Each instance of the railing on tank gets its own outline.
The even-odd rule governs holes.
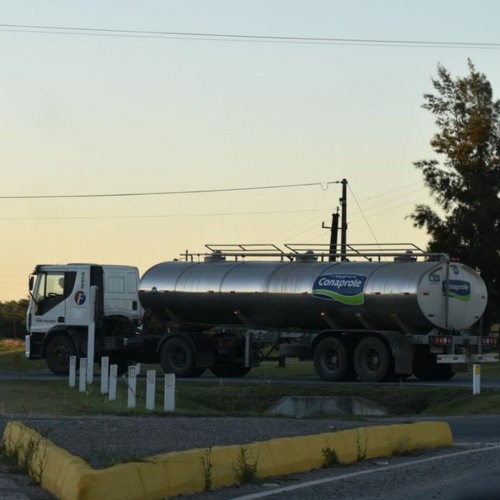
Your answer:
[[[181,255],[185,261],[205,260],[214,261],[249,259],[254,260],[267,259],[295,261],[359,261],[378,262],[391,260],[404,262],[408,261],[427,260],[449,262],[449,255],[441,253],[430,253],[411,243],[398,243],[378,244],[372,243],[348,244],[344,246],[345,251],[341,251],[341,244],[334,249],[328,244],[289,243],[283,245],[283,249],[274,244],[206,244],[205,246],[208,252],[192,253],[187,251]]]

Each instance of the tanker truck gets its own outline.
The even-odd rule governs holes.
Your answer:
[[[303,245],[285,245],[285,251],[273,245],[207,245],[204,254],[184,254],[183,258],[154,265],[140,277],[137,267],[89,264],[37,265],[30,279],[30,299],[27,316],[26,356],[31,359],[45,358],[50,370],[57,374],[68,373],[70,356],[86,357],[89,324],[95,328],[95,360],[107,355],[122,373],[132,363],[159,363],[165,372],[182,377],[198,377],[208,369],[218,377],[242,377],[264,360],[275,360],[282,364],[289,358],[312,360],[318,377],[327,381],[386,381],[414,376],[422,380],[446,380],[469,363],[498,361],[496,337],[481,335],[481,319],[487,304],[487,289],[477,271],[442,254],[429,254],[412,245],[373,245],[343,245],[341,253]]]

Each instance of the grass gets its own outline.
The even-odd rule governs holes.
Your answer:
[[[411,387],[395,385],[373,386],[363,384],[339,386],[328,384],[314,386],[280,383],[225,384],[187,383],[178,380],[176,388],[176,414],[195,415],[249,415],[254,416],[265,415],[268,408],[285,396],[312,396],[363,397],[386,407],[391,416],[430,416],[486,414],[500,414],[500,389],[483,389],[480,395],[472,396],[471,388],[451,388]],[[108,401],[106,396],[100,394],[98,382],[85,392],[81,393],[76,389],[70,389],[66,381],[14,380],[3,380],[0,386],[0,415],[46,413],[55,415],[130,414],[151,414],[145,408],[145,379],[138,379],[137,408],[127,410],[127,387],[125,379],[120,379],[116,401]],[[157,383],[156,413],[163,413],[163,387]]]
[[[24,371],[41,370],[46,369],[46,364],[45,360],[27,360],[24,353],[24,341],[16,339],[0,339],[0,370],[15,371]]]
[[[293,360],[287,363],[287,368],[279,368],[276,363],[265,363],[251,372],[253,376],[260,377],[260,382],[231,384],[219,383],[183,383],[182,379],[178,379],[176,393],[176,408],[179,413],[198,415],[262,415],[272,405],[284,396],[314,396],[363,397],[384,406],[390,415],[412,415],[431,416],[485,414],[500,414],[500,390],[483,388],[480,395],[472,396],[471,388],[413,387],[402,385],[330,384],[304,385],[293,383],[276,383],[273,378],[315,376],[312,363]],[[0,414],[20,413],[24,414],[45,413],[60,415],[101,414],[145,414],[145,380],[139,377],[137,393],[137,409],[127,410],[127,386],[123,379],[119,380],[117,401],[109,401],[101,394],[98,381],[84,393],[69,388],[66,380],[43,381],[37,380],[2,380],[0,387]],[[44,360],[35,361],[24,359],[23,343],[3,340],[0,344],[0,370],[24,371],[47,370]],[[159,412],[163,407],[163,385],[157,382],[156,406]],[[498,373],[499,368],[496,363],[494,367],[483,365],[483,375],[493,376]],[[143,374],[146,369],[155,368],[161,373],[160,366],[147,366],[142,369]]]

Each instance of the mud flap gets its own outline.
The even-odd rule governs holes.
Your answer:
[[[389,333],[384,335],[390,346],[395,363],[395,373],[402,375],[411,375],[413,370],[413,350],[410,341],[400,333],[394,332],[393,334]]]

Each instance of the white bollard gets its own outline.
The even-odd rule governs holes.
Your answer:
[[[141,371],[141,363],[136,363],[136,375],[139,376]]]
[[[94,369],[94,360],[95,332],[95,313],[97,290],[97,286],[90,286],[90,298],[88,308],[88,318],[89,324],[88,328],[87,345],[87,368],[86,378],[89,385],[93,383]]]
[[[473,367],[473,395],[477,395],[480,394],[481,386],[481,365],[479,364],[474,364]]]
[[[109,388],[108,394],[108,398],[111,402],[112,401],[116,400],[117,392],[117,368],[118,368],[116,364],[114,364],[110,366]]]
[[[136,366],[129,366],[128,371],[128,391],[127,408],[135,408],[136,404],[136,393],[137,381]]]
[[[76,387],[76,356],[70,356],[69,371],[69,387],[74,388]]]
[[[166,374],[165,377],[164,401],[164,411],[175,411],[175,374]]]
[[[109,357],[102,357],[101,360],[101,384],[100,388],[101,394],[106,394],[108,393],[109,385]]]
[[[85,358],[80,358],[79,379],[79,391],[81,392],[85,392],[86,388],[87,376],[86,378],[87,372],[87,359]]]
[[[146,410],[155,410],[155,396],[156,374],[156,370],[147,370],[147,376],[146,399]]]

